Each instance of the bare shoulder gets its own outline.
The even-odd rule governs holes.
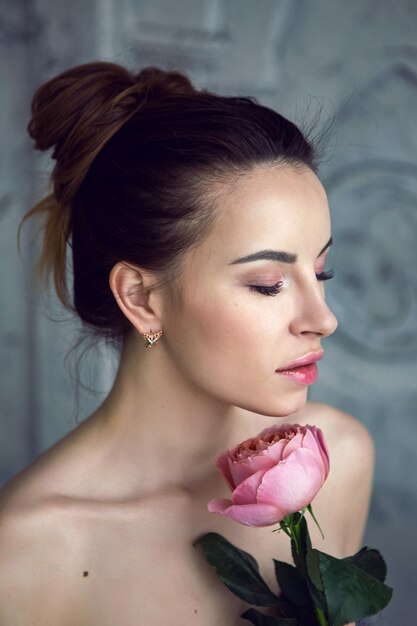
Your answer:
[[[325,485],[317,497],[318,503],[323,507],[332,502],[334,521],[339,527],[344,529],[344,550],[347,554],[351,554],[360,548],[368,517],[373,481],[375,455],[373,438],[364,424],[357,418],[339,409],[323,403],[309,402],[300,413],[300,421],[316,425],[322,430],[329,449],[330,461],[330,473]]]
[[[0,510],[0,559],[2,566],[0,570],[0,623],[6,625],[20,626],[55,623],[66,624],[64,617],[67,594],[65,577],[66,565],[69,554],[65,539],[65,534],[53,514],[54,507],[40,502],[38,506],[3,506]],[[45,589],[49,591],[45,599]]]
[[[356,460],[361,463],[365,467],[372,468],[374,460],[374,446],[372,437],[369,431],[363,423],[357,418],[335,407],[319,402],[308,402],[303,410],[295,415],[299,415],[303,423],[311,423],[318,427],[324,432],[328,446],[343,457],[349,457],[350,461]]]
[[[59,624],[63,626],[81,622],[78,618],[79,602],[76,602],[82,562],[81,555],[85,552],[86,540],[82,532],[83,520],[79,513],[82,508],[80,501],[65,493],[65,478],[72,475],[73,467],[67,460],[71,457],[65,451],[71,438],[67,437],[40,455],[29,465],[11,479],[0,491],[0,559],[2,566],[0,570],[0,624],[6,626],[31,626]]]
[[[324,434],[330,452],[333,474],[337,474],[338,481],[348,482],[354,486],[355,479],[360,477],[368,482],[372,481],[375,455],[373,438],[366,426],[357,418],[335,407],[320,402],[309,402],[299,414],[303,423],[311,423],[320,428]]]

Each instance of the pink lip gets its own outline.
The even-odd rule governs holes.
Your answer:
[[[307,354],[297,359],[291,364],[283,368],[276,370],[276,372],[296,382],[304,384],[312,384],[316,381],[318,374],[318,370],[316,362],[322,358],[325,352],[321,349],[320,351]]]
[[[324,355],[324,350],[320,350],[318,351],[309,353],[297,359],[292,363],[276,371],[287,370],[310,364],[310,363],[314,363],[320,360]]]

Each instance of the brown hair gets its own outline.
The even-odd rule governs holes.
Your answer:
[[[28,131],[40,151],[53,148],[52,157],[56,162],[51,177],[53,191],[31,209],[25,217],[41,214],[46,216],[43,245],[38,266],[45,277],[53,276],[57,292],[65,306],[73,306],[82,320],[105,337],[121,338],[130,326],[117,304],[109,287],[109,274],[116,262],[121,261],[155,272],[161,279],[154,287],[159,287],[179,277],[184,254],[207,236],[220,205],[216,202],[218,183],[226,183],[261,164],[302,164],[316,169],[315,152],[311,144],[294,124],[276,112],[259,104],[253,98],[220,96],[194,87],[184,74],[148,66],[136,75],[118,64],[97,61],[70,68],[39,87],[33,97]],[[72,247],[73,293],[68,295],[65,258],[68,244]]]

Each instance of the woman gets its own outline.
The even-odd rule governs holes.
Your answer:
[[[313,543],[339,558],[360,548],[368,511],[373,471],[373,443],[367,430],[353,417],[323,404],[306,403],[307,389],[316,377],[315,361],[323,356],[321,340],[334,332],[338,323],[324,300],[324,281],[333,275],[324,267],[332,238],[326,193],[317,175],[314,148],[294,125],[277,113],[246,98],[223,97],[195,89],[184,75],[148,67],[136,76],[117,64],[96,62],[71,68],[40,87],[34,96],[29,131],[39,150],[54,149],[53,192],[29,213],[46,215],[41,269],[54,278],[58,294],[93,332],[119,343],[121,350],[119,370],[109,396],[93,414],[6,485],[1,496],[0,554],[0,622],[5,625],[118,626],[182,624],[239,625],[244,605],[221,584],[192,542],[202,533],[216,530],[256,557],[273,589],[270,528],[252,529],[207,512],[207,501],[228,491],[212,461],[218,453],[278,422],[314,423],[324,431],[333,465],[329,477],[315,501],[315,512],[324,531],[324,542],[311,526]],[[291,562],[288,538],[274,534],[275,557]],[[73,285],[67,290],[65,256],[68,240],[72,248]]]

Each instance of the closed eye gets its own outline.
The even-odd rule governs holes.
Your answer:
[[[330,279],[334,277],[335,273],[333,269],[332,269],[328,271],[323,271],[316,275],[317,280],[321,281],[325,281]]]
[[[283,281],[278,281],[275,285],[271,286],[263,286],[249,285],[250,290],[265,295],[273,296],[278,294],[282,289],[283,285]]]

